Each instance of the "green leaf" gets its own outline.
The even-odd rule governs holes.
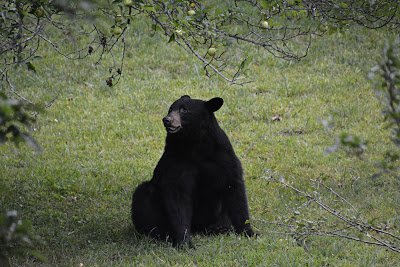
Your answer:
[[[36,69],[34,65],[30,62],[25,63],[27,64],[28,70],[30,70],[36,73]]]
[[[174,42],[176,37],[175,38],[175,34],[173,32],[168,41],[168,43]]]
[[[25,10],[21,9],[18,11],[25,17],[29,15]]]
[[[246,59],[244,59],[239,66],[239,70],[243,69],[245,67]]]
[[[4,11],[2,11],[1,14],[3,20],[6,21],[6,12]]]

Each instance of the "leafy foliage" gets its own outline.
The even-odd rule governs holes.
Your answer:
[[[34,243],[38,241],[37,237],[32,234],[33,230],[30,221],[22,221],[17,219],[17,211],[13,210],[4,215],[0,215],[0,266],[10,266],[10,256],[25,256],[26,253],[31,255],[43,261],[47,261],[41,254],[36,251],[31,249],[33,247]]]
[[[0,214],[0,266],[10,266],[10,257],[15,256],[22,256],[27,253],[43,261],[47,260],[39,253],[29,248],[33,245],[33,241],[38,241],[37,237],[33,235],[33,230],[29,221],[25,221],[17,220],[17,211],[13,210],[7,212],[6,215]],[[37,152],[41,151],[40,147],[36,142],[31,135],[25,132],[21,128],[22,125],[31,130],[31,123],[35,123],[35,119],[29,114],[29,110],[36,112],[40,109],[32,106],[26,107],[25,103],[22,100],[8,99],[4,93],[0,92],[0,144],[1,144],[11,141],[17,146],[21,143],[25,142]],[[6,189],[2,185],[0,189],[1,196]]]
[[[400,79],[400,39],[392,42],[386,41],[383,50],[383,59],[379,64],[372,68],[368,76],[374,81],[374,90],[377,97],[381,104],[385,122],[387,128],[391,129],[391,140],[395,148],[385,153],[383,160],[377,163],[381,167],[382,171],[387,171],[399,178],[399,172],[400,168],[399,164],[400,154]]]
[[[18,100],[8,99],[5,94],[0,92],[0,144],[9,141],[13,142],[17,146],[22,142],[26,142],[30,146],[38,152],[40,152],[40,147],[32,137],[27,133],[21,130],[21,124],[31,130],[31,124],[35,122],[35,119],[29,114],[29,110],[38,111],[39,109],[31,106],[25,107],[24,103]]]

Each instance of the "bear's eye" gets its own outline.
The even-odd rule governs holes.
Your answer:
[[[188,111],[183,107],[180,108],[180,113],[185,113]]]

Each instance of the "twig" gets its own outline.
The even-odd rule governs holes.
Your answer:
[[[362,223],[351,220],[340,214],[336,211],[327,205],[318,200],[314,197],[288,184],[283,181],[276,179],[271,175],[269,176],[264,176],[265,179],[271,179],[280,183],[298,193],[306,197],[314,202],[329,213],[334,216],[348,224],[350,226],[347,228],[354,228],[362,232],[365,230],[369,231],[372,230],[384,234],[393,238],[400,241],[400,237],[398,237],[393,234]],[[373,239],[378,242],[366,241],[348,236],[343,236],[345,235],[338,234],[334,232],[329,232],[324,235],[328,236],[332,235],[333,236],[345,237],[346,238],[370,244],[385,246],[396,252],[400,252],[400,249],[396,246],[391,245],[386,242],[379,239],[373,236],[368,233],[366,233],[367,236]],[[317,232],[311,232],[309,233],[304,233],[304,235],[322,235]],[[345,200],[336,193],[334,194],[339,197],[343,200]],[[352,208],[359,214],[354,207]],[[351,206],[349,202],[345,201],[347,203]],[[320,181],[319,183],[323,185]],[[327,189],[328,187],[324,185]]]
[[[15,91],[13,86],[7,74],[7,71],[2,71],[4,70],[0,69],[0,72],[6,80],[9,85],[10,89],[10,90],[9,94],[11,98],[11,95],[14,94],[16,95],[26,102],[30,104],[34,105],[36,104],[32,102],[21,95]]]
[[[319,184],[320,185],[321,185],[334,194],[338,197],[343,201],[349,205],[357,214],[360,219],[361,217],[361,216],[357,209],[345,199],[337,193],[330,187],[328,187],[324,184],[316,180],[313,179],[309,179],[312,181]]]
[[[44,108],[46,109],[47,108],[51,107],[53,103],[54,103],[57,98],[58,100],[58,98],[60,94],[60,92],[56,95],[57,96],[53,98],[48,104],[43,107]]]
[[[224,75],[216,68],[201,56],[197,53],[189,42],[183,37],[182,38],[183,40],[186,45],[195,56],[199,59],[205,64],[209,64],[207,65],[216,73],[221,77],[232,84],[241,85],[245,84],[244,83],[240,83],[234,82],[236,81],[232,79],[232,80],[228,78]]]

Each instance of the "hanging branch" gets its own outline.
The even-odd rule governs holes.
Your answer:
[[[149,19],[155,34],[157,30],[200,60],[208,77],[219,76],[230,84],[241,85],[254,81],[256,75],[250,74],[251,53],[264,50],[277,58],[288,60],[300,60],[308,55],[313,35],[322,36],[328,31],[340,31],[353,22],[374,30],[382,27],[399,28],[399,1],[377,0],[379,1],[345,0],[332,1],[322,0],[288,1],[284,0],[265,1],[249,0],[213,1],[205,3],[197,0],[169,2],[158,0],[148,0],[127,2],[115,1],[111,3],[98,3],[87,0],[80,1],[79,6],[75,2],[11,0],[0,4],[2,11],[2,22],[0,26],[0,63],[3,73],[7,73],[10,81],[13,76],[7,67],[16,64],[27,63],[29,68],[34,68],[32,61],[40,47],[40,41],[47,43],[60,55],[71,60],[81,60],[95,54],[98,58],[97,63],[101,62],[105,53],[111,55],[113,72],[106,82],[112,87],[114,78],[121,76],[127,40],[123,37],[128,33],[131,19],[139,15]],[[111,33],[102,31],[96,26],[97,21],[110,21],[114,23],[111,28]],[[78,38],[87,40],[75,49],[63,45]],[[218,50],[209,57],[206,51],[212,47]],[[122,49],[122,58],[114,58],[117,49]],[[57,38],[59,32],[62,36]],[[52,31],[56,33],[47,34]]]

